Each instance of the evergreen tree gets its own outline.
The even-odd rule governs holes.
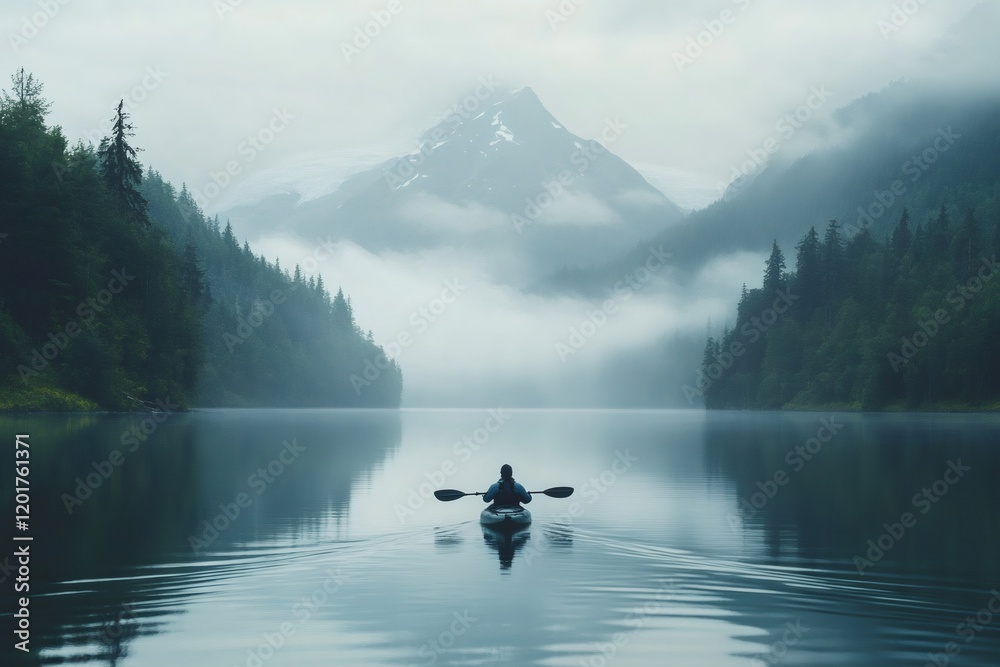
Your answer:
[[[190,297],[193,303],[202,305],[205,289],[203,277],[204,271],[200,265],[197,248],[192,238],[189,237],[184,247],[183,262],[183,279],[186,292]]]
[[[949,246],[951,233],[950,226],[950,220],[945,206],[943,203],[936,217],[931,220],[927,227],[927,241],[932,258],[939,260],[943,259],[946,255]]]
[[[879,243],[873,238],[869,225],[865,222],[858,231],[847,242],[844,254],[844,285],[841,292],[853,295],[856,297],[874,292],[874,286],[883,284],[883,268],[884,261]],[[863,289],[866,284],[871,286],[867,290]]]
[[[713,367],[718,365],[718,357],[720,353],[720,342],[709,336],[706,341],[706,345],[703,352],[702,366],[702,372],[708,383],[707,387],[703,394],[703,397],[706,407],[710,407],[713,402],[714,395],[711,384],[713,372]]]
[[[737,308],[737,321],[741,322],[747,319],[750,315],[751,304],[750,303],[750,294],[745,283],[743,283],[740,297]]]
[[[837,220],[830,220],[825,235],[820,252],[820,263],[823,279],[824,288],[823,299],[827,304],[840,295],[843,282],[844,245]]]
[[[892,233],[890,246],[892,253],[895,257],[900,258],[909,251],[912,239],[912,234],[909,228],[909,214],[907,208],[904,207],[899,221]]]
[[[786,266],[784,256],[777,244],[775,239],[772,245],[771,253],[766,263],[766,267],[764,275],[763,288],[765,295],[772,296],[784,286],[784,278],[783,273]]]
[[[982,251],[979,236],[979,226],[974,211],[970,208],[967,212],[962,224],[956,233],[954,245],[955,247],[954,254],[959,277],[971,275],[979,261],[979,257]]]
[[[917,224],[914,230],[911,245],[911,253],[916,262],[922,262],[929,254],[929,240],[927,226],[923,224]]]
[[[820,245],[816,228],[811,226],[810,230],[797,246],[796,266],[794,286],[794,292],[799,297],[798,308],[807,320],[817,306],[818,307],[823,290],[823,281],[820,266]]]
[[[227,223],[222,234],[223,241],[226,248],[231,251],[238,250],[239,246],[230,222],[227,219]]]
[[[330,304],[330,297],[326,290],[321,273],[317,278],[315,288],[315,290],[327,310],[329,310]]]
[[[5,122],[17,125],[24,123],[32,124],[42,128],[52,104],[43,98],[43,84],[37,81],[32,74],[27,74],[22,66],[11,78],[13,86],[11,92],[4,91],[0,97],[0,112]]]
[[[337,329],[343,331],[353,331],[355,326],[353,310],[349,302],[344,295],[342,289],[338,289],[337,293],[333,300],[332,307],[332,314],[333,326]]]
[[[103,139],[98,150],[98,155],[101,172],[107,187],[114,195],[119,204],[137,221],[144,225],[149,225],[147,209],[148,204],[139,191],[142,180],[142,169],[137,157],[139,150],[128,144],[128,139],[134,135],[134,129],[129,120],[129,115],[124,109],[123,99],[117,107],[112,126],[112,135]]]

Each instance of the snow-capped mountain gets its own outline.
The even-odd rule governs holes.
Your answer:
[[[406,187],[445,198],[479,202],[510,214],[523,213],[529,200],[544,191],[546,182],[557,181],[562,172],[567,191],[580,195],[588,194],[608,204],[615,204],[615,198],[646,198],[666,214],[673,208],[668,200],[625,163],[605,150],[601,143],[586,140],[569,132],[548,112],[530,88],[524,88],[499,97],[467,119],[452,115],[426,133],[415,151],[392,162],[385,172],[385,180],[391,191],[398,194]],[[603,144],[610,145],[627,129],[619,120],[609,118],[601,129]]]
[[[413,151],[347,178],[333,194],[295,206],[287,196],[277,208],[274,201],[227,212],[237,227],[262,226],[266,214],[273,230],[278,213],[281,227],[310,237],[330,235],[355,242],[371,250],[407,251],[447,244],[518,259],[504,266],[532,275],[544,274],[563,265],[599,262],[659,232],[682,217],[682,210],[608,149],[628,128],[616,118],[606,119],[593,140],[574,135],[549,113],[529,87],[460,105],[422,136]]]

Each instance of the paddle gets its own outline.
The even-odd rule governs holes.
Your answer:
[[[467,496],[475,496],[484,495],[484,492],[465,493],[458,490],[448,489],[444,489],[433,492],[435,496],[438,500],[445,501],[452,501]],[[570,496],[575,490],[571,487],[553,487],[543,491],[533,492],[528,492],[532,494],[540,494],[556,498],[565,498]]]

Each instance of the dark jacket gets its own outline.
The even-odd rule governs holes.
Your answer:
[[[517,506],[521,503],[530,503],[532,498],[522,485],[518,483],[512,478],[505,479],[501,478],[498,482],[493,484],[488,490],[483,497],[485,502],[492,502],[496,505],[501,506]]]

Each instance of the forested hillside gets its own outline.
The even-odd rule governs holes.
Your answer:
[[[1000,272],[996,263],[1000,242],[997,218],[988,213],[996,210],[995,194],[973,210],[953,211],[944,206],[932,218],[915,225],[904,208],[891,235],[877,241],[866,226],[847,240],[834,220],[829,224],[822,239],[813,227],[796,246],[795,272],[786,272],[784,254],[775,242],[767,262],[762,288],[743,290],[734,326],[707,342],[698,386],[684,388],[691,395],[703,394],[707,408],[845,407],[872,410],[899,408],[957,409],[997,407],[1000,391]]]
[[[224,406],[261,405],[398,407],[403,386],[399,367],[356,324],[350,302],[340,290],[332,298],[321,279],[304,278],[297,265],[291,273],[253,253],[247,242],[240,246],[228,224],[221,230],[218,219],[207,220],[184,187],[179,193],[155,172],[147,171],[142,194],[148,199],[151,216],[168,232],[178,251],[200,268],[202,291],[199,300],[205,318],[204,349],[205,361],[196,396],[197,405]]]
[[[401,390],[401,372],[356,325],[348,300],[340,292],[333,299],[320,280],[304,279],[296,267],[294,275],[239,246],[230,228],[205,219],[184,190],[177,193],[152,170],[144,175],[131,140],[135,133],[121,104],[115,113],[112,134],[97,147],[78,145],[71,149],[60,128],[45,125],[49,108],[40,83],[21,69],[0,99],[0,409],[177,409],[193,405],[398,406]]]

